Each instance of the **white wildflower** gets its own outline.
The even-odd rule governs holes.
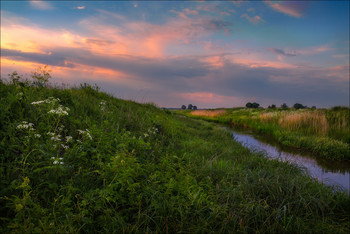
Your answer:
[[[66,136],[66,143],[70,142],[72,140],[72,136]]]
[[[20,92],[16,94],[16,96],[19,100],[20,99],[23,97],[23,92]]]
[[[64,149],[69,149],[69,146],[62,144],[61,143],[61,147]]]
[[[104,111],[106,106],[106,101],[101,101],[99,107],[100,105],[101,110]]]
[[[59,164],[63,165],[64,164],[63,159],[62,157],[57,158],[53,157],[50,158],[55,161],[53,161],[53,164]]]
[[[64,125],[60,125],[58,128],[58,132],[59,130],[60,132],[64,129]]]
[[[46,134],[52,137],[50,139],[54,141],[61,141],[61,138],[60,140],[61,136],[60,134],[55,135],[57,134],[55,133],[49,132]]]
[[[88,137],[91,141],[92,139],[92,137],[88,129],[85,130],[87,131],[81,130],[77,130],[80,135]]]
[[[34,138],[40,138],[42,136],[39,134],[34,134]]]
[[[144,137],[148,137],[149,135],[150,134],[144,133]]]
[[[49,139],[56,141],[60,141],[60,138],[58,136],[54,136]]]
[[[38,105],[43,103],[46,102],[42,100],[40,101],[33,102],[30,104],[34,105]]]
[[[48,112],[50,114],[55,114],[60,116],[64,115],[68,115],[68,111],[71,110],[67,107],[65,107],[61,105],[60,105],[56,108],[58,109],[53,109]]]
[[[27,129],[32,131],[35,130],[33,126],[35,125],[33,123],[29,123],[26,121],[21,121],[23,122],[16,127],[18,129]]]
[[[44,100],[42,100],[30,103],[33,105],[38,105],[44,103],[50,104],[53,103],[60,102],[60,99],[59,98],[49,97],[48,99]]]

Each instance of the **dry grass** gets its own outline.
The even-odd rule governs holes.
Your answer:
[[[214,117],[226,114],[226,110],[196,110],[190,113],[192,114],[190,115],[199,116]]]
[[[286,111],[278,112],[272,112],[264,113],[260,114],[259,118],[262,122],[269,123],[273,123],[277,124],[286,129],[293,131],[306,130],[311,133],[320,136],[326,136],[328,131],[331,129],[336,130],[343,130],[348,128],[349,124],[347,119],[344,115],[340,113],[336,113],[332,118],[327,118],[325,111],[316,111],[300,110],[290,112]]]
[[[320,112],[299,112],[301,113],[293,112],[295,113],[290,113],[280,117],[278,121],[279,125],[289,130],[295,130],[308,129],[315,134],[321,136],[326,136],[329,126],[327,119],[324,113]]]

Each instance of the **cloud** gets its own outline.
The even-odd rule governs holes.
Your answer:
[[[348,96],[348,66],[344,65],[327,68],[320,68],[278,61],[273,54],[284,56],[303,55],[322,53],[332,50],[326,45],[291,50],[286,48],[268,48],[271,53],[250,49],[243,49],[235,42],[230,42],[228,47],[219,43],[224,49],[218,50],[215,41],[207,38],[214,32],[232,30],[232,24],[227,21],[209,17],[197,16],[185,20],[177,17],[158,24],[154,24],[142,21],[132,21],[122,16],[111,13],[96,16],[80,21],[79,30],[45,29],[24,23],[17,19],[16,23],[11,23],[11,18],[6,18],[7,23],[1,26],[2,32],[1,50],[2,68],[13,68],[12,63],[16,63],[30,71],[29,64],[50,64],[53,68],[53,76],[72,82],[82,82],[86,80],[101,85],[101,88],[128,98],[139,95],[140,89],[148,95],[144,100],[153,101],[162,106],[180,106],[191,102],[199,107],[242,106],[249,101],[257,101],[262,105],[278,104],[283,102],[294,104],[297,99],[305,100],[304,105],[327,106],[337,104],[347,104]],[[196,55],[190,49],[196,46],[201,49],[206,46],[208,50],[200,50],[201,54]],[[177,54],[167,53],[169,49],[176,50]],[[113,25],[108,19],[113,18]],[[80,29],[85,34],[79,34]]]
[[[11,60],[27,61],[55,66],[60,66],[74,68],[73,64],[68,62],[63,56],[58,56],[53,53],[44,54],[27,52],[22,52],[18,50],[13,50],[1,48],[1,56],[3,57],[13,59]]]
[[[199,43],[201,38],[207,37],[214,33],[219,31],[230,32],[232,29],[232,24],[231,22],[219,19],[214,19],[208,16],[202,17],[180,19],[171,18],[167,21],[160,24],[154,24],[143,21],[131,21],[114,14],[109,15],[104,12],[101,16],[97,17],[85,19],[79,22],[80,27],[86,30],[96,38],[105,38],[108,34],[108,40],[115,42],[113,46],[102,48],[103,47],[98,48],[107,53],[118,53],[136,55],[141,55],[147,57],[160,57],[164,55],[169,47],[176,45],[188,46],[189,48],[191,43]],[[119,21],[117,25],[107,24],[112,16]]]
[[[302,2],[298,2],[294,1],[295,2],[288,1],[290,2],[273,3],[270,1],[266,1],[266,2],[270,7],[276,11],[280,12],[293,17],[298,18],[302,17],[303,13],[304,6]]]
[[[85,9],[85,6],[76,6],[78,7],[75,7],[72,9],[83,10]]]
[[[236,13],[236,10],[234,9],[227,9],[227,7],[223,7],[223,6],[217,3],[213,4],[211,3],[207,3],[204,5],[200,5],[196,7],[196,10],[201,11],[208,12],[216,14],[230,16],[232,12],[233,13]]]
[[[297,67],[279,67],[264,61],[252,61],[246,64],[237,62],[240,55],[225,55],[207,56],[207,60],[200,56],[192,56],[149,58],[140,56],[112,55],[106,56],[93,54],[82,48],[58,48],[53,48],[52,54],[24,53],[20,51],[2,49],[2,56],[17,61],[32,61],[70,69],[70,77],[80,74],[84,74],[94,81],[107,80],[106,76],[116,87],[121,84],[135,94],[137,87],[141,87],[149,92],[153,100],[164,106],[180,106],[180,104],[193,102],[200,107],[241,106],[249,101],[256,100],[261,104],[267,106],[274,100],[275,103],[280,102],[295,103],[296,99],[305,100],[303,104],[320,106],[331,105],[335,103],[344,104],[348,91],[348,66],[338,66],[329,68]],[[220,63],[220,69],[213,69],[216,63]],[[101,88],[109,89],[109,84]],[[167,99],[167,93],[173,97]],[[237,57],[235,61],[232,57]]]
[[[191,10],[187,8],[182,10],[182,11],[188,15],[198,15],[198,11],[196,10]]]
[[[242,101],[241,98],[232,96],[226,96],[210,92],[194,92],[190,93],[180,93],[177,95],[188,102],[195,104],[193,105],[198,105],[202,107],[206,105],[217,106],[215,107],[222,106],[230,106],[241,105]]]
[[[318,47],[313,47],[305,48],[297,50],[294,50],[290,52],[287,52],[286,50],[275,48],[271,48],[267,49],[267,50],[276,54],[277,55],[281,55],[285,56],[292,57],[300,55],[313,55],[326,52],[333,50],[333,49],[327,46],[320,46]]]
[[[196,10],[191,10],[187,8],[183,9],[181,10],[183,11],[178,11],[172,10],[168,11],[176,14],[181,18],[184,19],[189,19],[189,17],[187,16],[192,15],[198,15],[199,12]]]
[[[250,16],[246,14],[242,14],[241,17],[241,18],[245,18],[250,22],[254,24],[258,24],[259,23],[264,22],[264,21],[261,17],[256,15],[257,16],[252,17],[248,17]]]
[[[100,46],[104,46],[114,44],[114,42],[112,41],[100,39],[98,39],[87,38],[82,40],[88,44],[90,44]]]
[[[293,52],[287,52],[281,49],[273,48],[269,48],[268,51],[270,51],[278,55],[291,56],[295,56],[297,55],[295,51]]]
[[[41,0],[32,0],[31,2],[30,0],[30,5],[34,8],[40,10],[51,10],[55,8],[49,3],[49,2]]]

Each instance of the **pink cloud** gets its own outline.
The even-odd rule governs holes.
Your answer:
[[[295,2],[289,2],[277,3],[273,3],[270,1],[266,1],[267,4],[276,11],[286,14],[293,17],[298,18],[302,17],[302,7],[301,3]]]
[[[84,10],[85,8],[85,6],[78,6],[73,9],[81,10]]]
[[[250,22],[254,24],[258,24],[259,23],[264,22],[264,21],[261,17],[256,15],[257,16],[251,17],[250,16],[246,14],[242,14],[241,17],[241,18],[245,18]]]
[[[53,7],[49,2],[41,0],[32,0],[31,2],[30,0],[30,5],[34,8],[40,10],[49,10],[53,9]]]
[[[191,10],[187,8],[182,10],[184,11],[183,12],[187,14],[188,15],[198,15],[198,11],[196,10]]]
[[[191,10],[187,8],[186,8],[181,11],[170,10],[169,12],[171,12],[177,14],[180,18],[185,19],[189,19],[189,17],[187,16],[192,15],[198,15],[199,12],[196,10]]]
[[[187,100],[193,104],[195,105],[202,106],[208,106],[212,105],[219,106],[234,106],[241,105],[242,103],[242,99],[237,97],[231,96],[226,96],[217,94],[210,92],[194,92],[190,93],[180,93],[179,96],[183,99]]]

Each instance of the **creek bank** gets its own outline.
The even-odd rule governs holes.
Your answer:
[[[281,146],[272,138],[265,137],[255,133],[253,131],[245,129],[246,130],[239,129],[225,128],[232,133],[234,139],[250,149],[254,151],[263,151],[266,157],[296,164],[306,170],[310,176],[327,185],[333,186],[336,190],[347,190],[347,193],[350,194],[350,163],[327,160],[318,158],[309,153],[302,153],[296,150],[291,150],[290,148]]]

